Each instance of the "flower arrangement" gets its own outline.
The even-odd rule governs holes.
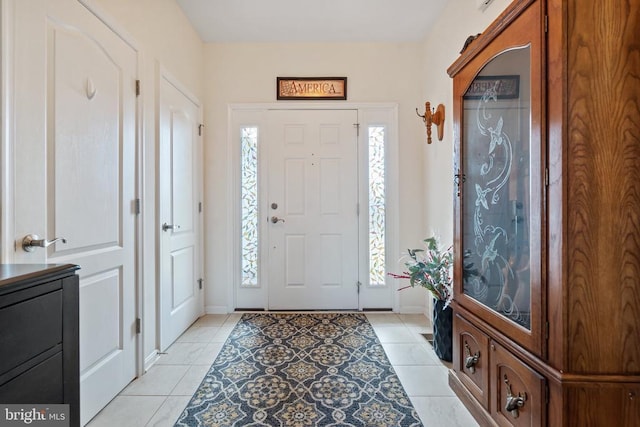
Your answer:
[[[424,240],[426,249],[408,249],[408,258],[404,256],[405,260],[404,264],[408,270],[401,274],[388,273],[391,277],[402,279],[409,279],[410,286],[406,286],[398,290],[401,290],[410,287],[421,286],[430,291],[436,299],[445,302],[443,309],[449,305],[453,297],[453,283],[452,279],[453,253],[451,246],[446,249],[442,249],[439,245],[438,239],[434,236]]]

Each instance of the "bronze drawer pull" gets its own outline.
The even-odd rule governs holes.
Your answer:
[[[479,351],[477,352],[473,355],[471,355],[471,351],[469,346],[467,342],[465,340],[465,351],[466,355],[465,362],[465,368],[468,369],[471,374],[475,374],[476,369],[475,366],[478,362],[480,357],[480,353]]]
[[[519,417],[519,408],[523,407],[527,398],[526,392],[520,392],[517,396],[512,394],[512,389],[506,374],[504,376],[504,381],[507,387],[507,397],[505,406],[505,410],[511,413],[514,419]]]

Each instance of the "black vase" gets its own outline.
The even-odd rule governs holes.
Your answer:
[[[444,361],[451,362],[452,360],[453,312],[450,306],[444,309],[445,301],[438,300],[434,300],[433,311],[433,347],[437,356]]]

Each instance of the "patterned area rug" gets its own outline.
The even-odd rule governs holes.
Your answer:
[[[357,313],[318,313],[304,314],[261,313],[243,315],[175,426],[280,426],[301,427],[324,426],[371,426],[423,426],[366,317]]]

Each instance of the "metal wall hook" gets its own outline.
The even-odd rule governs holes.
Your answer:
[[[91,100],[95,96],[96,92],[96,88],[93,82],[90,78],[87,78],[86,85],[86,94],[88,99]]]
[[[431,109],[430,102],[425,102],[425,113],[422,115],[420,115],[416,107],[416,113],[418,117],[422,118],[425,124],[427,133],[427,143],[431,144],[432,140],[431,135],[431,125],[437,125],[438,140],[442,141],[443,137],[445,114],[445,108],[443,104],[439,104],[435,110]]]

